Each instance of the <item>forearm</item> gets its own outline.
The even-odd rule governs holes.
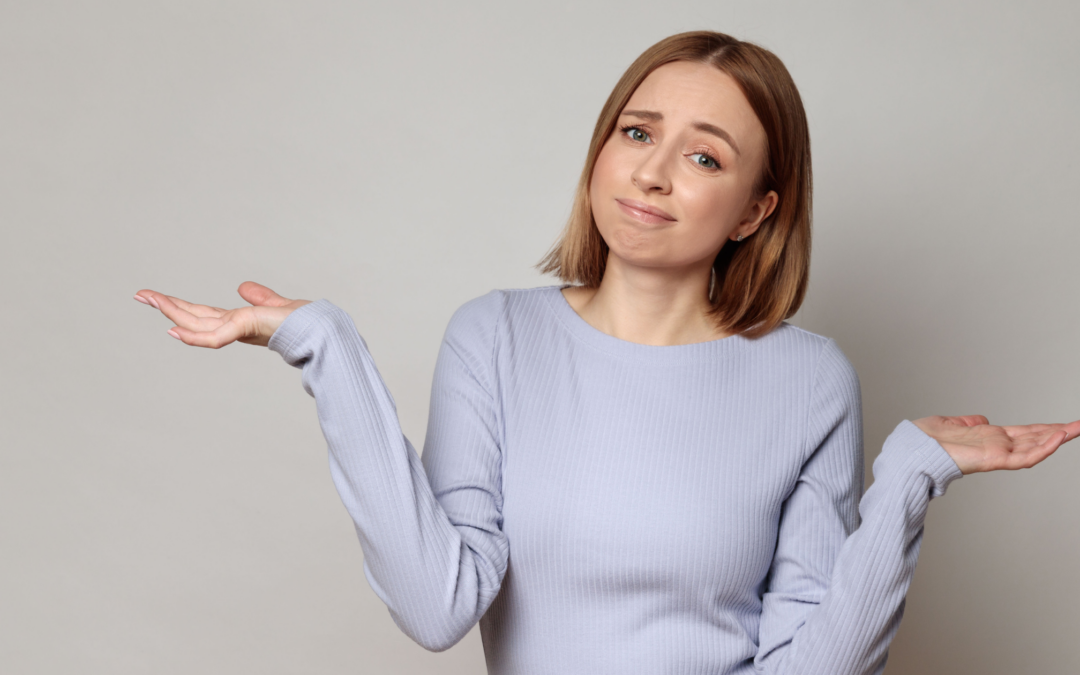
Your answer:
[[[332,478],[343,502],[355,524],[372,587],[389,608],[396,622],[410,637],[429,649],[444,649],[458,641],[481,616],[497,592],[504,567],[505,551],[499,550],[500,539],[466,527],[466,536],[452,523],[434,495],[418,455],[401,432],[393,399],[387,390],[366,347],[348,315],[325,300],[297,309],[275,333],[269,346],[291,364],[303,368],[303,385],[316,401],[320,423],[329,448]]]
[[[914,574],[922,539],[924,521],[930,499],[943,494],[948,484],[960,475],[959,469],[938,445],[909,422],[903,422],[889,438],[874,467],[875,481],[859,503],[862,524],[846,539],[836,559],[828,589],[784,650],[773,659],[765,658],[763,672],[772,675],[818,674],[843,675],[862,675],[882,672],[889,647],[902,618],[906,594]]]

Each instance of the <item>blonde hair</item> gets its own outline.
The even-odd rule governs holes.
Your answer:
[[[697,31],[674,35],[658,42],[639,56],[621,77],[600,112],[566,226],[558,240],[536,267],[545,273],[555,273],[563,282],[597,288],[604,274],[608,249],[596,226],[588,192],[598,154],[615,129],[618,116],[642,81],[657,68],[674,60],[710,64],[736,80],[766,132],[766,161],[754,193],[761,196],[774,189],[780,198],[775,209],[752,236],[740,242],[727,241],[713,263],[715,281],[710,293],[711,315],[720,329],[753,338],[766,334],[797,311],[804,298],[808,282],[811,236],[811,203],[812,181],[809,132],[805,112],[796,86],[780,59],[762,47],[717,32]]]

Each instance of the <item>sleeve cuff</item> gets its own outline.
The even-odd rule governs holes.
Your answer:
[[[291,312],[273,334],[270,339],[267,346],[270,350],[278,353],[291,365],[298,366],[302,356],[296,348],[307,333],[315,326],[320,323],[321,318],[336,311],[341,311],[338,307],[326,299],[321,299],[302,306]]]
[[[943,496],[951,483],[964,475],[957,464],[938,442],[909,420],[903,420],[886,440],[881,454],[875,462],[875,476],[891,471],[898,471],[905,475],[920,473],[926,476],[930,481],[930,499]]]

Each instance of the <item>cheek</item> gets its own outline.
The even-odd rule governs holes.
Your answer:
[[[684,189],[684,198],[681,203],[683,217],[692,224],[695,232],[709,239],[723,238],[734,227],[731,194],[720,189],[715,185],[703,185],[692,188]]]
[[[686,186],[682,203],[685,216],[696,224],[696,229],[706,229],[717,232],[717,237],[724,238],[741,222],[749,200],[749,189],[740,184],[732,184],[722,181],[703,184]]]
[[[603,232],[610,216],[610,212],[613,207],[611,203],[615,193],[615,186],[619,183],[620,167],[615,153],[610,151],[609,143],[600,152],[594,165],[589,187],[589,196],[594,218],[598,228]]]
[[[606,192],[617,179],[618,171],[618,163],[614,153],[611,149],[609,141],[601,150],[594,165],[590,185],[590,195]]]

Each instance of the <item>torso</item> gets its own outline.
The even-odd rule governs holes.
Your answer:
[[[550,288],[508,292],[495,357],[503,432],[503,529],[510,543],[509,566],[499,596],[480,623],[491,672],[741,672],[755,653],[762,589],[772,560],[783,501],[793,488],[805,457],[805,427],[814,361],[824,339],[786,325],[758,341],[735,336],[713,342],[665,347],[633,344],[599,332],[575,314],[571,300],[580,300],[586,291]]]

